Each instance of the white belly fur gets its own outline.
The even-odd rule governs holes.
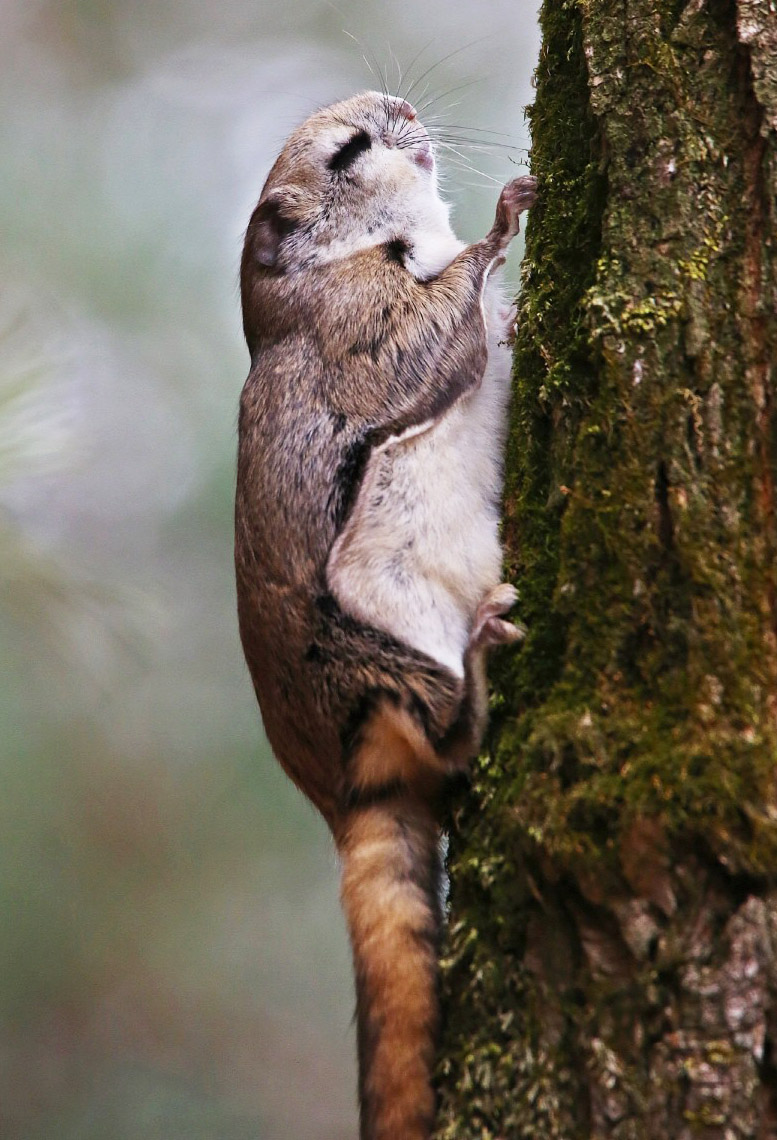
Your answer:
[[[509,392],[510,354],[505,344],[504,300],[495,281],[487,284],[483,303],[489,331],[489,357],[481,385],[426,430],[374,452],[369,462],[355,506],[331,553],[327,569],[328,585],[345,611],[389,633],[463,676],[463,656],[476,608],[485,593],[500,581],[502,553],[498,535],[503,449]]]

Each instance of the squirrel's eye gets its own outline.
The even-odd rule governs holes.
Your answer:
[[[370,149],[372,144],[372,139],[367,131],[363,130],[354,135],[333,154],[328,163],[329,169],[335,172],[342,172],[350,166],[360,154]]]

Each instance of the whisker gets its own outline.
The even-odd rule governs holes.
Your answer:
[[[407,127],[403,126],[394,138],[398,145],[403,143],[406,144],[409,142],[415,143],[431,137],[429,132],[424,128],[408,122]]]
[[[464,174],[472,175],[477,173],[460,164],[451,163],[451,169],[456,171],[455,176],[446,187],[446,196],[453,196],[469,189],[476,189],[480,191],[494,192],[494,182],[490,180],[485,181],[481,179],[488,176],[482,176],[466,178]],[[496,185],[502,186],[501,182]]]
[[[490,140],[486,138],[471,138],[467,137],[470,128],[460,127],[453,127],[444,122],[425,119],[424,124],[429,135],[433,141],[442,141],[461,144],[474,150],[503,151],[526,151],[528,146],[520,146],[496,139]],[[481,133],[486,136],[489,132],[484,129]],[[471,130],[478,131],[477,127]]]
[[[396,54],[389,43],[387,42],[388,51],[395,64],[397,72],[397,89],[401,87],[403,76],[402,67]]]
[[[361,57],[373,77],[379,80],[382,94],[388,98],[388,86],[382,69],[374,53],[358,36],[343,28],[343,34],[354,41],[361,50]],[[368,57],[368,55],[372,57],[372,63]],[[375,69],[371,64],[375,64]]]
[[[492,154],[508,152],[527,153],[529,147],[520,147],[497,142],[489,143],[475,141],[453,135],[435,134],[431,136],[435,142],[459,145],[473,151]]]
[[[497,131],[486,128],[479,128],[461,124],[454,124],[446,122],[440,124],[449,130],[465,130],[471,133],[487,134],[498,135],[507,138],[514,137],[509,132]],[[430,120],[425,120],[428,127],[428,121],[434,121],[434,118],[439,118],[439,115]]]
[[[431,46],[433,39],[430,39],[420,50],[413,59],[406,70],[406,74],[409,80],[413,68],[426,50]],[[404,93],[401,90],[401,84],[397,89],[397,96],[402,98],[408,101],[409,94],[413,89],[415,85],[415,80]]]
[[[411,92],[434,70],[461,53],[470,49],[477,44],[494,37],[494,33],[490,33],[469,42],[461,46],[431,65],[413,82],[404,95],[404,99],[408,99]]]
[[[502,182],[476,167],[468,160],[466,156],[453,146],[446,143],[441,143],[441,148],[458,156],[465,168],[471,172],[475,173],[493,183],[501,186]],[[455,160],[450,160],[456,166]]]
[[[398,137],[395,142],[396,149],[411,149],[419,145],[424,140],[424,136],[414,135],[400,140]]]
[[[397,92],[401,87],[403,78],[402,69],[398,59],[396,55],[391,47],[390,43],[387,43],[388,50],[390,55],[393,59],[397,70]],[[394,130],[399,120],[401,103],[396,95],[391,97],[396,100],[393,104],[393,114],[390,121],[390,130]]]
[[[474,79],[453,87],[446,91],[436,96],[418,108],[419,116],[438,102],[450,95],[466,89],[483,82],[483,79]]]
[[[420,92],[417,100],[419,103],[427,97],[431,85],[431,81],[428,81],[424,86],[423,91]]]

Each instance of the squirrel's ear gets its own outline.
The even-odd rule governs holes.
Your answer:
[[[283,240],[297,227],[297,221],[291,214],[292,202],[281,188],[276,188],[258,204],[249,223],[247,234],[247,241],[254,259],[263,266],[272,267],[276,265]]]

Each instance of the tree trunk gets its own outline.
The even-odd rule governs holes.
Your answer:
[[[438,1138],[675,1140],[777,1137],[777,518],[775,514],[777,304],[777,7],[767,0],[545,0],[531,161],[541,189],[528,229],[506,491],[507,576],[519,586],[528,637],[523,650],[502,652],[494,664],[495,697],[488,757],[476,767],[473,790],[451,820],[451,909],[442,980],[447,1016],[440,1066]]]

